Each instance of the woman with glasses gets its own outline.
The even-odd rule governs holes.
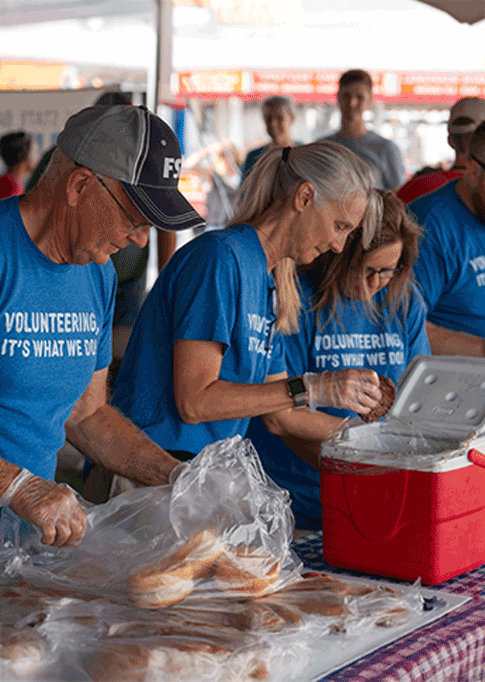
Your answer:
[[[378,190],[383,199],[384,210],[381,228],[375,235],[368,248],[364,248],[361,229],[349,238],[342,253],[325,253],[309,265],[299,267],[303,304],[307,310],[300,316],[300,333],[284,337],[288,374],[294,374],[351,368],[370,369],[397,382],[409,362],[416,354],[430,354],[426,332],[424,304],[413,283],[413,265],[417,255],[421,229],[409,216],[401,200],[391,191]],[[279,414],[265,416],[266,428],[261,419],[252,419],[246,435],[251,439],[269,476],[292,494],[293,506],[297,528],[321,529],[321,516],[318,463],[320,441],[295,440],[278,422]],[[328,420],[328,438],[341,425],[344,418],[357,416],[355,411],[325,407]],[[267,428],[283,437],[293,451],[276,435],[269,433]]]
[[[330,402],[368,412],[381,398],[376,371],[349,369],[341,373],[322,373],[318,382],[306,384],[301,375],[288,381],[281,337],[297,331],[301,304],[296,276],[296,265],[308,264],[325,251],[341,252],[349,235],[361,225],[363,237],[368,244],[381,217],[382,199],[373,188],[371,171],[358,157],[341,146],[326,142],[291,148],[272,148],[262,157],[244,183],[232,222],[224,229],[194,238],[174,254],[151,290],[136,321],[114,389],[113,403],[148,435],[179,459],[189,459],[210,443],[239,434],[244,437],[250,417],[283,410],[295,426],[297,435],[319,437],[321,429],[308,409],[297,406]]]

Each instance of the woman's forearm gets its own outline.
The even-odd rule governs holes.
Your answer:
[[[293,405],[293,399],[289,394],[286,379],[261,384],[251,384],[227,382],[217,380],[200,390],[184,391],[176,402],[179,413],[184,422],[194,424],[211,421],[248,418],[289,408]]]
[[[341,418],[318,411],[312,414],[308,408],[292,408],[282,411],[263,415],[262,419],[266,426],[270,432],[283,438],[291,437],[307,441],[321,442],[330,439],[337,432],[341,429],[346,420]]]

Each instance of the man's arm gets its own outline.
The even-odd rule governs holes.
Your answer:
[[[92,380],[81,397],[75,405],[66,424],[66,434],[68,441],[93,462],[100,464],[108,470],[148,486],[164,485],[168,483],[169,473],[179,462],[150,439],[123,414],[107,403],[107,380],[108,368],[94,373]]]
[[[449,329],[435,325],[427,321],[426,328],[432,355],[454,355],[478,357],[485,357],[485,348],[484,339],[467,333]]]
[[[16,465],[9,462],[1,458],[0,459],[0,499],[7,490],[20,472],[21,468]]]

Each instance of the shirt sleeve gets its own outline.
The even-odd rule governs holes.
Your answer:
[[[182,339],[220,342],[226,346],[231,345],[231,337],[234,326],[238,300],[239,285],[235,260],[230,249],[219,246],[216,251],[206,248],[194,249],[189,259],[178,273],[178,277],[173,289],[173,317],[172,344]]]
[[[112,333],[117,285],[117,279],[114,267],[111,262],[105,266],[107,275],[103,279],[104,293],[106,304],[105,315],[100,333],[100,338],[98,343],[96,363],[96,371],[104,369],[110,365],[112,360]]]

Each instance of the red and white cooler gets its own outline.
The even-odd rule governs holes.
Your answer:
[[[399,391],[393,406],[384,420],[368,424],[353,422],[334,440],[323,443],[321,449],[321,484],[323,551],[325,561],[333,566],[412,581],[420,577],[423,584],[435,585],[485,564],[485,454],[485,392],[485,359],[454,356],[423,356],[415,356],[399,381]]]

